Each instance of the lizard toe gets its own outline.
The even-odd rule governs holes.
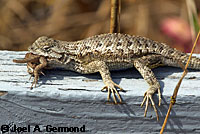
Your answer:
[[[106,86],[101,89],[101,91],[106,90],[108,91],[108,97],[107,98],[109,102],[110,100],[110,96],[112,92],[113,99],[115,104],[118,104],[116,97],[116,94],[121,104],[122,100],[120,95],[115,87],[115,86],[119,88],[120,88],[121,91],[124,91],[121,87],[113,82],[106,83]]]
[[[144,95],[144,98],[142,104],[141,102],[141,106],[142,108],[145,102],[146,102],[145,110],[144,115],[145,118],[146,116],[149,104],[149,100],[150,100],[154,110],[156,114],[157,120],[158,121],[159,120],[159,116],[155,105],[154,101],[152,97],[153,94],[152,94],[151,90],[147,90]]]

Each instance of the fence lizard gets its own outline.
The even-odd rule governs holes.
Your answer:
[[[158,90],[159,102],[159,107],[161,104],[161,98],[160,85],[158,81],[155,77],[151,69],[152,67],[162,65],[172,66],[179,67],[179,63],[185,65],[187,61],[188,55],[175,49],[170,47],[164,43],[160,43],[144,37],[138,36],[133,36],[126,34],[115,33],[111,34],[106,34],[96,35],[79,41],[71,42],[57,40],[44,36],[40,37],[28,48],[29,52],[26,55],[24,59],[18,60],[13,60],[14,62],[19,63],[27,63],[28,72],[35,76],[32,86],[38,82],[39,74],[43,74],[41,69],[51,68],[55,68],[60,67],[65,69],[70,70],[84,74],[99,72],[102,78],[105,85],[102,90],[106,89],[108,91],[108,95],[107,99],[110,100],[110,96],[112,92],[113,98],[115,103],[117,103],[115,93],[116,93],[120,102],[123,102],[116,88],[118,88],[122,91],[124,91],[119,85],[113,82],[109,70],[116,70],[129,68],[134,67],[139,71],[142,76],[149,85],[149,89],[145,92],[143,101],[141,105],[142,107],[146,101],[144,116],[146,116],[148,106],[150,100],[156,114],[158,121],[158,116],[154,101],[153,102],[152,95]],[[193,57],[190,63],[189,68],[200,69],[200,58]]]

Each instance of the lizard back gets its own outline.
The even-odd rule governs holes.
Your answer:
[[[99,60],[104,61],[111,66],[116,67],[117,70],[123,66],[126,67],[132,67],[132,63],[135,58],[139,58],[146,55],[157,54],[169,59],[173,59],[173,61],[180,61],[185,64],[187,60],[188,55],[175,49],[170,47],[164,43],[160,43],[144,37],[138,36],[133,36],[126,34],[112,33],[97,35],[78,41],[71,42],[55,40],[51,38],[45,37],[41,37],[35,41],[31,47],[29,47],[29,51],[35,54],[42,55],[51,58],[56,58],[61,60],[66,64],[72,59],[78,62],[90,62],[95,60]],[[192,68],[196,68],[200,69],[200,59],[193,57],[191,62]]]

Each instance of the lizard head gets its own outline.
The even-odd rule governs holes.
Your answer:
[[[31,53],[45,56],[49,56],[52,52],[52,50],[57,49],[55,48],[59,47],[59,41],[57,40],[55,40],[51,38],[44,36],[40,37],[27,49],[31,52]]]
[[[43,37],[39,37],[28,49],[30,51],[46,51],[50,48],[54,46],[56,42],[57,41],[53,39],[45,36],[41,36]]]

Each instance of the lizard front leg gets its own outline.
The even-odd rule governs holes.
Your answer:
[[[108,98],[107,96],[108,101],[110,101],[110,97],[111,93],[112,93],[115,105],[116,103],[117,105],[117,102],[115,94],[116,93],[121,104],[122,100],[116,88],[115,87],[119,88],[122,91],[124,91],[119,85],[113,82],[111,77],[109,69],[105,62],[101,61],[93,61],[85,65],[81,65],[84,70],[81,70],[81,73],[90,73],[99,72],[101,75],[103,81],[105,85],[106,86],[101,89],[102,92],[105,88],[108,92]]]
[[[105,63],[102,63],[101,66],[102,66],[99,70],[100,73],[104,83],[106,86],[101,89],[102,92],[105,88],[108,92],[108,96],[107,98],[109,102],[110,98],[111,91],[112,93],[115,104],[117,104],[117,99],[116,101],[115,93],[116,93],[120,101],[121,104],[122,100],[118,92],[115,87],[117,87],[122,91],[124,90],[117,84],[113,82],[111,77],[110,74],[108,67]]]
[[[152,98],[152,95],[157,91],[158,91],[159,99],[159,107],[161,103],[161,96],[160,89],[160,85],[151,69],[148,67],[142,58],[134,60],[134,65],[135,67],[140,73],[147,83],[149,84],[150,88],[145,92],[143,101],[141,105],[142,107],[144,104],[146,100],[146,104],[144,116],[146,116],[147,111],[149,103],[149,99],[150,100],[155,112],[156,112],[157,120],[159,119],[159,118],[156,107],[155,108],[155,104]]]

